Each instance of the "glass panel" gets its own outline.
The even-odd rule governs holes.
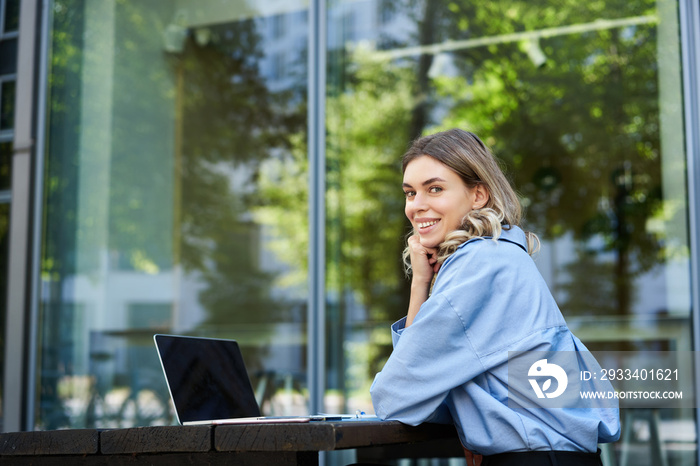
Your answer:
[[[2,83],[0,95],[0,130],[12,129],[14,126],[14,117],[15,95],[16,84],[14,80],[10,81],[3,81]]]
[[[10,203],[0,204],[0,386],[4,386],[4,365],[5,357],[4,353],[5,345],[5,331],[6,313],[8,272],[9,238]],[[4,395],[0,389],[0,430],[2,428],[4,417],[3,418]]]
[[[11,171],[13,155],[13,143],[8,141],[9,142],[0,142],[0,191],[10,189],[11,185]]]
[[[17,31],[19,24],[19,9],[20,0],[5,0],[4,30],[2,31],[7,32]]]
[[[307,11],[302,5],[285,1],[284,10],[261,7],[255,14],[237,2],[206,1],[112,0],[96,2],[63,0],[53,2],[50,107],[40,314],[39,392],[35,425],[39,428],[146,425],[174,422],[152,338],[153,333],[166,332],[238,339],[263,410],[267,414],[307,413],[305,356],[307,207],[306,116],[305,104]],[[285,75],[271,75],[276,53],[285,57]],[[279,32],[272,27],[278,15],[285,16],[287,27]],[[285,217],[287,212],[299,213],[299,223]]]
[[[689,249],[677,1],[665,0],[607,0],[593,4],[573,1],[491,1],[356,2],[349,0],[329,4],[329,72],[327,119],[328,308],[331,332],[330,388],[340,392],[347,407],[372,409],[367,388],[391,351],[389,324],[406,314],[408,293],[400,258],[408,225],[403,216],[400,158],[412,138],[453,127],[469,129],[481,136],[500,158],[527,209],[526,225],[544,240],[537,262],[572,330],[594,350],[691,350]],[[612,449],[628,454],[629,464],[656,464],[651,451],[663,451],[668,461],[696,464],[696,437],[678,432],[695,432],[694,412],[663,410],[655,414],[623,409],[624,438]],[[659,436],[650,435],[658,426]]]
[[[18,43],[16,38],[0,40],[0,75],[15,74],[17,69],[17,51]]]

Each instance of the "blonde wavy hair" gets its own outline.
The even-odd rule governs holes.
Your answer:
[[[461,244],[473,238],[489,236],[495,240],[501,235],[502,229],[508,229],[512,226],[519,226],[522,218],[522,209],[517,196],[491,152],[475,134],[457,128],[423,137],[414,141],[402,160],[403,173],[411,161],[422,156],[428,156],[442,163],[459,175],[467,187],[471,189],[478,185],[484,186],[489,194],[489,199],[483,208],[470,211],[462,220],[459,229],[449,233],[438,247],[437,259],[440,264],[454,253]],[[540,240],[534,233],[526,232],[528,254],[532,255],[539,250]],[[411,270],[409,250],[407,246],[403,253],[403,259],[408,274]]]

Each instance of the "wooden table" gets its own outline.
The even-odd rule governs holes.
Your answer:
[[[5,433],[0,434],[0,461],[1,465],[42,465],[63,466],[77,462],[83,465],[140,465],[169,466],[173,464],[242,465],[318,465],[318,451],[357,449],[359,461],[380,462],[384,459],[404,457],[459,457],[463,453],[453,426],[430,424],[413,427],[394,421],[343,421],[331,422],[213,426],[171,426],[102,430],[91,429]]]

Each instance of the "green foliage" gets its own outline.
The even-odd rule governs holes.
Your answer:
[[[557,238],[569,232],[586,246],[579,258],[582,264],[593,260],[591,248],[597,249],[601,259],[609,252],[614,253],[616,266],[600,266],[599,274],[616,287],[609,293],[599,288],[619,314],[631,313],[633,277],[651,269],[663,256],[664,232],[647,230],[647,222],[665,210],[662,206],[656,25],[652,23],[541,38],[539,44],[548,60],[540,67],[535,67],[519,44],[506,42],[497,46],[455,51],[455,61],[461,72],[458,76],[443,76],[432,81],[437,98],[450,103],[447,114],[434,129],[457,127],[469,128],[481,136],[501,158],[527,209],[527,225],[546,238]],[[516,32],[539,30],[564,25],[589,23],[603,16],[607,19],[656,14],[655,2],[607,2],[593,5],[570,2],[554,9],[545,2],[493,2],[482,4],[452,2],[450,8],[474,18],[468,33],[474,37],[495,36]],[[563,306],[571,310],[585,309],[606,314],[611,312],[610,306],[579,302],[582,296],[572,291]],[[582,282],[581,267],[570,267],[572,289]],[[452,27],[458,35],[461,28]]]
[[[212,29],[213,42],[201,46],[189,38],[181,55],[172,58],[173,73],[181,79],[182,145],[181,159],[175,162],[181,173],[181,206],[176,223],[181,226],[180,259],[186,270],[200,272],[207,286],[199,295],[209,314],[204,326],[235,326],[241,323],[269,323],[292,320],[288,313],[291,304],[275,295],[274,289],[296,289],[306,261],[284,255],[292,277],[282,281],[259,256],[268,248],[276,250],[281,238],[290,239],[290,232],[298,238],[307,232],[305,219],[293,225],[289,219],[306,216],[306,163],[303,151],[305,108],[295,97],[295,89],[273,92],[262,77],[256,59],[262,56],[258,26],[252,19]],[[281,181],[271,179],[266,176],[281,177],[291,186],[287,193],[280,192]],[[268,214],[272,206],[282,208],[283,214],[273,218]],[[294,250],[305,251],[306,245],[302,243]],[[291,209],[295,214],[286,216],[286,209]]]
[[[369,308],[369,319],[386,319],[401,315],[406,309],[397,309],[396,305],[403,302],[396,295],[403,285],[403,275],[400,257],[404,246],[404,235],[407,230],[403,207],[404,202],[401,188],[400,159],[410,141],[410,124],[415,100],[413,96],[414,80],[411,69],[386,62],[372,61],[369,52],[360,48],[353,53],[347,73],[353,77],[343,93],[329,98],[327,118],[328,136],[327,159],[327,178],[328,246],[330,264],[327,285],[331,293],[341,295],[351,293],[355,301]]]

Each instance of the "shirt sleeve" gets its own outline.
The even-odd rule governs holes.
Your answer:
[[[450,390],[469,381],[484,370],[469,342],[464,324],[445,297],[437,294],[424,303],[419,312],[419,316],[409,328],[403,328],[404,322],[400,321],[392,326],[392,333],[395,343],[394,350],[382,371],[377,374],[370,390],[377,416],[383,419],[391,419],[414,425],[424,422],[444,422],[446,411],[444,402]]]
[[[391,326],[392,334],[392,344],[395,348],[405,328],[405,324],[408,317],[405,317],[395,323]]]

